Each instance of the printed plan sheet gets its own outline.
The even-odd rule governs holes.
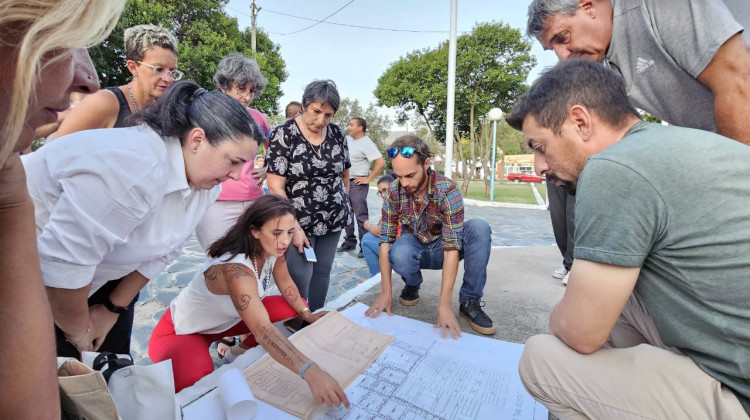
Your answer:
[[[393,341],[369,368],[362,372],[348,372],[357,377],[345,390],[352,406],[350,409],[317,407],[311,415],[312,419],[338,420],[435,419],[455,420],[474,419],[499,420],[547,420],[548,412],[544,406],[534,401],[521,384],[517,368],[523,345],[467,334],[456,340],[440,337],[440,331],[430,324],[398,316],[382,315],[375,319],[365,318],[364,313],[368,306],[359,303],[341,312],[343,316],[368,330],[394,336]],[[226,419],[213,391],[183,408],[183,419]],[[257,419],[287,420],[295,417],[259,400]],[[290,402],[295,401],[294,395],[310,393],[305,382],[287,370],[298,382],[291,388],[286,381],[277,386],[288,394]],[[346,358],[335,355],[336,348],[345,348],[343,341],[338,341],[334,347],[322,349],[334,366],[322,366],[336,377],[332,370]],[[277,373],[263,372],[261,378],[275,383]],[[253,369],[263,364],[263,359],[244,372],[247,378]],[[316,355],[303,348],[302,352],[317,361]],[[373,344],[362,346],[361,351],[378,347]],[[250,378],[250,385],[256,397],[260,397]],[[311,331],[320,321],[305,329]],[[362,354],[365,360],[374,353]]]
[[[333,310],[316,322],[304,329],[290,340],[302,353],[313,360],[345,388],[374,362],[392,341],[394,337],[363,328]],[[256,398],[296,416],[308,419],[316,405],[311,392],[305,381],[269,356],[266,356],[245,370],[244,374],[252,392]]]

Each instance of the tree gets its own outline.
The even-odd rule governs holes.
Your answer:
[[[455,124],[453,135],[459,156],[466,156],[464,163],[464,181],[462,187],[464,194],[468,189],[468,183],[474,176],[472,168],[480,162],[488,169],[489,162],[484,157],[488,155],[486,142],[480,142],[481,126],[489,109],[496,106],[508,112],[519,96],[527,89],[525,81],[536,61],[530,53],[531,43],[523,37],[520,31],[501,23],[479,23],[471,32],[457,38]],[[379,79],[374,93],[380,105],[396,107],[400,119],[412,111],[422,116],[432,133],[444,143],[447,102],[447,77],[448,43],[444,42],[434,49],[425,49],[412,52],[391,65]]]
[[[237,20],[224,12],[223,7],[227,4],[227,0],[130,0],[116,28],[103,43],[89,50],[103,86],[115,86],[127,83],[132,77],[125,66],[125,59],[123,33],[125,28],[140,24],[148,23],[162,26],[171,30],[178,41],[179,56],[178,67],[186,73],[186,79],[192,80],[207,88],[214,88],[212,78],[218,63],[222,57],[232,53],[240,53],[255,58],[262,72],[269,82],[262,96],[254,100],[252,106],[267,114],[275,114],[279,107],[278,100],[283,94],[279,86],[287,77],[284,60],[280,56],[278,45],[274,44],[265,32],[257,30],[257,53],[252,54],[249,29],[240,32]]]
[[[369,104],[364,110],[357,99],[352,100],[348,98],[343,98],[337,111],[332,120],[337,125],[344,129],[348,126],[350,120],[357,117],[366,119],[366,133],[378,147],[382,152],[386,146],[384,143],[389,134],[391,123],[389,116],[381,115],[373,104]]]

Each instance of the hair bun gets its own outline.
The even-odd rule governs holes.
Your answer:
[[[194,100],[208,91],[204,88],[200,87],[194,92],[193,97]]]

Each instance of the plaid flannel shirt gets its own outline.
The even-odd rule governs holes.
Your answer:
[[[402,226],[402,232],[410,232],[423,243],[429,243],[442,237],[442,249],[447,250],[460,250],[462,246],[464,211],[462,195],[456,185],[448,178],[434,171],[429,171],[428,176],[427,205],[422,207],[418,214],[413,204],[413,200],[408,197],[398,181],[392,183],[382,209],[380,243],[392,243],[396,240],[399,221]]]

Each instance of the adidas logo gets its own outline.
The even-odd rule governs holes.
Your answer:
[[[654,60],[647,60],[643,58],[639,57],[637,59],[637,72],[640,73],[644,71],[649,67],[654,64]]]

